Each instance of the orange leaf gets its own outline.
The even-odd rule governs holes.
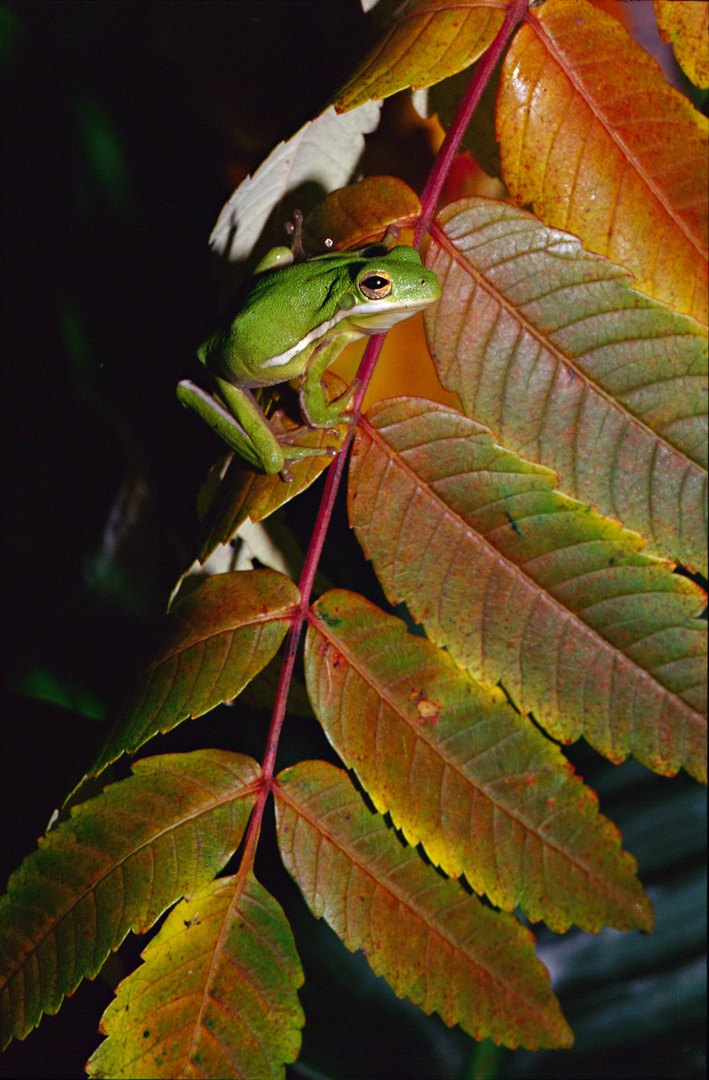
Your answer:
[[[611,760],[620,761],[630,752],[650,767],[671,776],[682,765],[697,778],[706,779],[706,623],[699,617],[706,601],[702,590],[658,560],[639,552],[643,539],[553,490],[555,475],[495,445],[485,428],[441,405],[412,399],[377,404],[367,415],[356,437],[350,471],[349,518],[392,604],[403,600],[434,642],[441,645],[485,687],[501,681],[520,711],[529,712],[556,738],[569,742],[582,735]]]
[[[489,1038],[509,1046],[569,1046],[573,1038],[550,987],[547,973],[534,955],[533,935],[508,915],[483,906],[456,883],[444,880],[412,850],[403,847],[381,817],[370,814],[345,773],[324,762],[310,761],[284,771],[275,790],[279,847],[286,867],[297,882],[316,918],[323,916],[351,951],[361,948],[374,972],[384,975],[398,996],[407,996],[427,1012],[437,1011],[448,1026],[458,1023],[475,1038]]]
[[[652,908],[635,875],[635,859],[620,850],[620,837],[615,825],[599,814],[596,795],[582,784],[559,749],[511,707],[499,688],[485,693],[462,672],[444,650],[406,632],[405,624],[353,593],[334,589],[314,604],[306,645],[306,676],[315,711],[337,753],[356,773],[381,814],[388,811],[411,845],[423,842],[427,855],[451,877],[465,875],[475,890],[510,912],[520,905],[531,920],[544,919],[557,933],[566,930],[572,922],[594,933],[605,924],[621,929],[652,927]]]
[[[369,176],[356,183],[329,193],[304,222],[304,240],[313,237],[312,253],[319,254],[326,250],[325,241],[330,239],[334,250],[356,248],[378,241],[391,225],[412,224],[421,214],[421,206],[417,194],[399,178],[388,176]]]
[[[707,121],[681,94],[665,82],[659,67],[627,34],[615,20],[583,0],[548,0],[517,33],[504,62],[497,114],[503,178],[519,204],[533,203],[535,211],[547,224],[574,232],[588,248],[632,270],[639,289],[707,323]]]
[[[73,992],[83,977],[94,978],[111,950],[115,950],[130,930],[145,932],[176,899],[198,892],[226,863],[239,844],[255,800],[254,783],[261,773],[256,762],[246,756],[215,750],[142,759],[132,766],[135,775],[106,789],[101,795],[72,809],[71,819],[50,832],[10,879],[6,896],[0,902],[1,1007],[3,1048],[13,1036],[23,1038],[38,1023],[43,1013],[57,1013],[64,996]]]

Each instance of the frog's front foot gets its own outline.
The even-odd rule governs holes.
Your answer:
[[[354,395],[361,385],[361,381],[356,377],[343,394],[326,404],[322,391],[322,387],[318,384],[316,392],[312,387],[301,387],[299,393],[300,405],[302,414],[309,426],[315,428],[331,428],[336,426],[343,420],[343,415]]]

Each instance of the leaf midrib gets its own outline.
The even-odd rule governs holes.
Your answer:
[[[514,563],[446,503],[431,486],[420,478],[406,463],[400,453],[387,443],[380,430],[375,427],[363,416],[359,423],[368,433],[371,440],[377,442],[396,467],[407,473],[413,484],[429,493],[430,497],[438,503],[444,515],[452,519],[498,560],[503,561],[509,572],[522,577],[532,586],[539,596],[544,596],[563,618],[572,619],[584,632],[613,653],[621,664],[640,674],[642,678],[651,680],[652,684],[683,710],[703,721],[704,717],[689,706],[675,693],[661,683],[648,672],[586,623],[578,614],[563,604],[550,592],[545,589],[520,566]]]
[[[630,423],[645,432],[653,442],[662,446],[668,451],[681,457],[689,471],[696,470],[703,476],[707,473],[706,468],[689,456],[687,451],[677,446],[662,433],[656,430],[608,391],[594,378],[580,366],[580,362],[591,350],[586,350],[577,357],[568,356],[559,346],[534,325],[520,307],[516,307],[507,298],[465,255],[456,244],[471,232],[454,240],[435,222],[431,229],[432,237],[464,274],[472,278],[489,299],[508,314],[521,333],[525,333],[536,342],[543,354],[552,359],[557,368],[564,366],[571,369],[588,390],[604,400],[612,412],[619,416],[624,423]],[[534,443],[542,442],[542,429],[535,430]],[[559,289],[555,289],[534,300],[546,299]],[[548,401],[546,397],[542,416],[547,416]],[[578,457],[578,451],[573,449],[574,470]],[[505,379],[509,373],[510,363],[515,363],[513,359],[506,364]],[[487,363],[487,346],[483,350],[483,360]],[[620,273],[618,277],[627,276],[627,272],[619,267]],[[495,317],[496,324],[499,318],[499,311]],[[567,282],[562,287],[569,287]],[[495,267],[502,264],[496,262]]]
[[[522,825],[526,835],[533,835],[547,848],[557,852],[586,875],[590,879],[603,886],[602,891],[607,894],[609,890],[618,897],[618,905],[622,908],[626,907],[627,893],[619,894],[611,882],[593,873],[589,867],[557,844],[544,837],[518,813],[506,806],[489,793],[486,786],[468,776],[459,764],[444,753],[442,748],[426,739],[424,732],[414,728],[413,724],[394,702],[389,694],[383,691],[374,683],[366,678],[348,646],[339,639],[334,639],[325,632],[326,624],[317,617],[318,630],[340,653],[344,653],[350,665],[361,677],[408,727],[418,737],[423,738],[429,748],[441,758],[465,783],[482,792],[491,805],[505,815]],[[311,614],[311,625],[317,620]],[[510,775],[496,779],[511,779]]]
[[[584,103],[602,128],[606,135],[618,148],[624,161],[631,165],[637,174],[662,207],[670,221],[680,230],[699,256],[706,262],[709,257],[709,252],[700,246],[699,238],[695,237],[681,216],[677,215],[664,194],[649,175],[644,165],[636,159],[618,133],[610,127],[606,118],[586,92],[585,87],[578,77],[575,67],[571,67],[540,17],[536,16],[526,20],[542,45],[558,65],[560,70],[572,85],[575,93]],[[636,91],[642,95],[648,89],[643,86]]]
[[[166,835],[200,817],[213,812],[220,806],[246,799],[252,794],[251,789],[257,790],[261,779],[256,776],[249,784],[239,789],[239,795],[231,794],[212,802],[209,806],[200,808],[192,813],[184,815],[163,828],[135,847],[124,857],[114,862],[88,887],[74,898],[71,903],[59,915],[55,916],[47,930],[38,938],[33,939],[32,948],[25,952],[17,964],[13,966],[0,986],[0,992],[9,984],[18,972],[22,970],[26,961],[36,953],[43,942],[53,935],[61,921],[65,918],[87,897],[93,894],[108,877],[140,852],[151,847]],[[82,849],[92,850],[90,846],[82,840]],[[121,810],[115,809],[111,812],[120,814]],[[42,880],[50,880],[43,873]],[[161,771],[160,776],[171,775]],[[86,976],[82,973],[79,981]],[[183,774],[174,774],[181,778]],[[194,777],[189,777],[194,782]]]
[[[254,629],[259,625],[264,625],[272,622],[289,621],[297,612],[297,604],[290,603],[280,611],[270,610],[262,615],[256,616],[250,616],[245,620],[232,625],[221,626],[209,633],[198,632],[186,642],[175,646],[161,655],[142,669],[140,677],[144,677],[169,660],[180,656],[185,650],[202,645],[208,645],[223,634],[234,634],[242,630]],[[190,620],[180,613],[180,620],[192,629]]]

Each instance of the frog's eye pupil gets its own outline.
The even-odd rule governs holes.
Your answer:
[[[358,284],[361,291],[368,299],[383,299],[391,294],[393,286],[391,276],[384,271],[376,272],[369,271],[359,280]]]

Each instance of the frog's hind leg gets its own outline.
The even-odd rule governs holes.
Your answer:
[[[319,455],[333,456],[334,452],[331,448],[316,448],[290,446],[288,437],[278,438],[251,390],[236,387],[217,377],[216,382],[225,404],[187,379],[180,382],[177,389],[178,399],[185,405],[195,410],[224,441],[251,465],[271,475],[286,472],[285,460],[296,460]]]
[[[251,393],[232,386],[219,380],[219,388],[228,407],[189,380],[183,380],[177,387],[177,398],[185,405],[195,410],[202,419],[234,450],[251,464],[271,475],[280,472],[284,466],[283,452],[263,412]],[[252,430],[247,433],[246,427]]]
[[[315,456],[334,457],[335,451],[331,448],[293,445],[293,441],[304,428],[297,428],[288,432],[277,432],[265,414],[252,391],[245,388],[238,388],[218,377],[216,381],[219,391],[229,408],[234,410],[241,424],[247,429],[256,451],[261,458],[261,467],[269,474],[279,472],[283,474],[287,473],[284,462],[304,459]]]

